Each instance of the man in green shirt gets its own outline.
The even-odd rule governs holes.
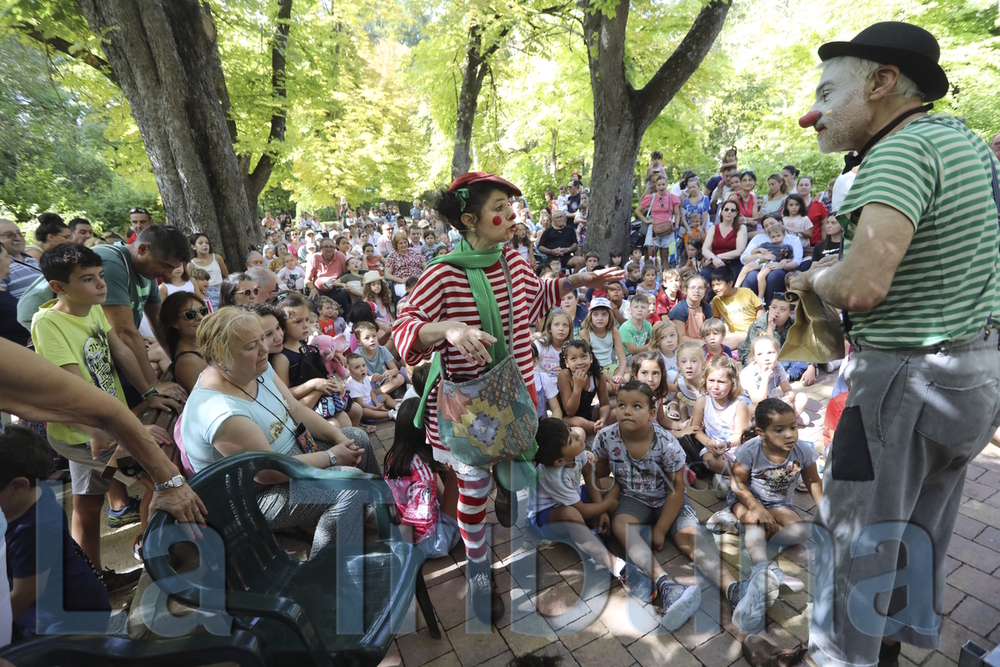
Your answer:
[[[938,64],[939,48],[934,36],[913,25],[890,22],[872,25],[849,42],[825,43],[818,52],[825,64],[813,107],[799,125],[815,128],[821,152],[857,151],[860,165],[855,182],[837,214],[845,231],[843,261],[826,257],[791,282],[791,289],[815,291],[823,300],[845,311],[854,349],[845,374],[851,392],[832,443],[817,520],[828,532],[816,552],[815,571],[829,573],[814,594],[809,655],[820,665],[897,665],[901,640],[925,649],[939,646],[946,556],[964,484],[967,464],[985,447],[1000,421],[1000,363],[996,331],[989,328],[997,297],[998,207],[992,196],[998,162],[985,143],[957,120],[944,114],[928,115],[924,102],[941,98],[948,90],[947,76]],[[906,558],[899,562],[900,542]]]

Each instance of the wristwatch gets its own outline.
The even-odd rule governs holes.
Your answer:
[[[327,453],[330,460],[330,466],[332,467],[337,465],[337,457],[335,453],[330,449],[326,449],[326,453]]]
[[[185,483],[185,479],[182,475],[178,474],[162,483],[154,484],[154,492],[160,492],[169,489],[182,487]]]
[[[160,394],[154,385],[146,392],[141,395],[141,400],[145,400],[152,396]]]

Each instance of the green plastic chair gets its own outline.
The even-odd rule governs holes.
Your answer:
[[[432,638],[441,637],[421,570],[424,558],[420,549],[401,540],[394,499],[384,479],[356,471],[315,469],[288,456],[262,452],[245,452],[221,460],[190,479],[190,485],[207,507],[207,525],[221,536],[225,551],[224,563],[202,562],[199,569],[209,574],[198,583],[176,570],[177,556],[168,552],[172,542],[179,542],[174,518],[160,510],[150,518],[143,540],[145,570],[163,591],[195,609],[203,598],[224,599],[225,611],[237,618],[237,625],[258,635],[278,664],[315,665],[377,665],[386,654],[405,617],[415,593]],[[256,503],[254,477],[263,470],[277,470],[293,480],[310,480],[310,489],[357,490],[369,494],[377,515],[378,540],[342,550],[333,544],[307,562],[299,562],[283,552]],[[224,592],[219,584],[203,583],[225,581]]]
[[[188,667],[203,665],[234,664],[240,667],[264,667],[274,663],[256,635],[237,630],[230,636],[200,634],[174,639],[140,640],[117,636],[85,635],[59,635],[41,636],[0,649],[0,657],[19,667],[51,667],[55,665],[72,665],[76,667],[103,667],[114,666],[175,667],[182,664]]]

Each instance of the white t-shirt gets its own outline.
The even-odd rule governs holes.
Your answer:
[[[538,402],[537,413],[540,420],[548,417],[547,406],[547,400],[557,397],[558,391],[556,380],[549,375],[543,372],[539,372],[537,368],[534,374],[536,391]]]
[[[529,501],[526,515],[530,518],[547,509],[558,506],[570,506],[581,501],[579,489],[582,477],[582,469],[588,462],[587,451],[577,454],[573,461],[562,466],[539,466],[541,474],[536,488],[529,488]]]
[[[561,368],[559,363],[560,351],[556,350],[553,346],[540,344],[542,343],[536,341],[535,345],[539,355],[539,359],[536,371],[539,369],[555,381]]]
[[[751,390],[758,391],[764,382],[767,381],[769,386],[767,398],[781,398],[785,394],[781,389],[781,384],[790,380],[787,372],[783,366],[776,364],[772,373],[766,379],[763,375],[759,367],[754,363],[749,363],[739,374],[740,385],[748,395]]]
[[[346,389],[351,397],[362,401],[363,405],[370,407],[375,407],[371,398],[372,387],[371,383],[370,376],[366,376],[363,381],[356,380],[352,377],[347,378]]]

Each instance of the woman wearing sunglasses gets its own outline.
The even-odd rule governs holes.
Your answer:
[[[245,273],[230,273],[222,282],[219,293],[219,308],[234,305],[239,306],[253,302],[259,290],[253,278]]]
[[[733,270],[734,275],[738,275],[742,269],[742,263],[740,257],[747,245],[747,230],[741,219],[737,196],[734,192],[722,203],[720,211],[720,222],[707,230],[702,252],[704,259],[704,267],[700,273],[709,282],[713,269],[728,266]]]
[[[167,339],[169,357],[172,361],[172,370],[175,381],[189,393],[196,383],[199,376],[207,365],[198,350],[197,339],[197,331],[202,319],[209,314],[209,309],[202,298],[192,293],[178,292],[168,296],[163,302],[160,311],[160,320]]]

